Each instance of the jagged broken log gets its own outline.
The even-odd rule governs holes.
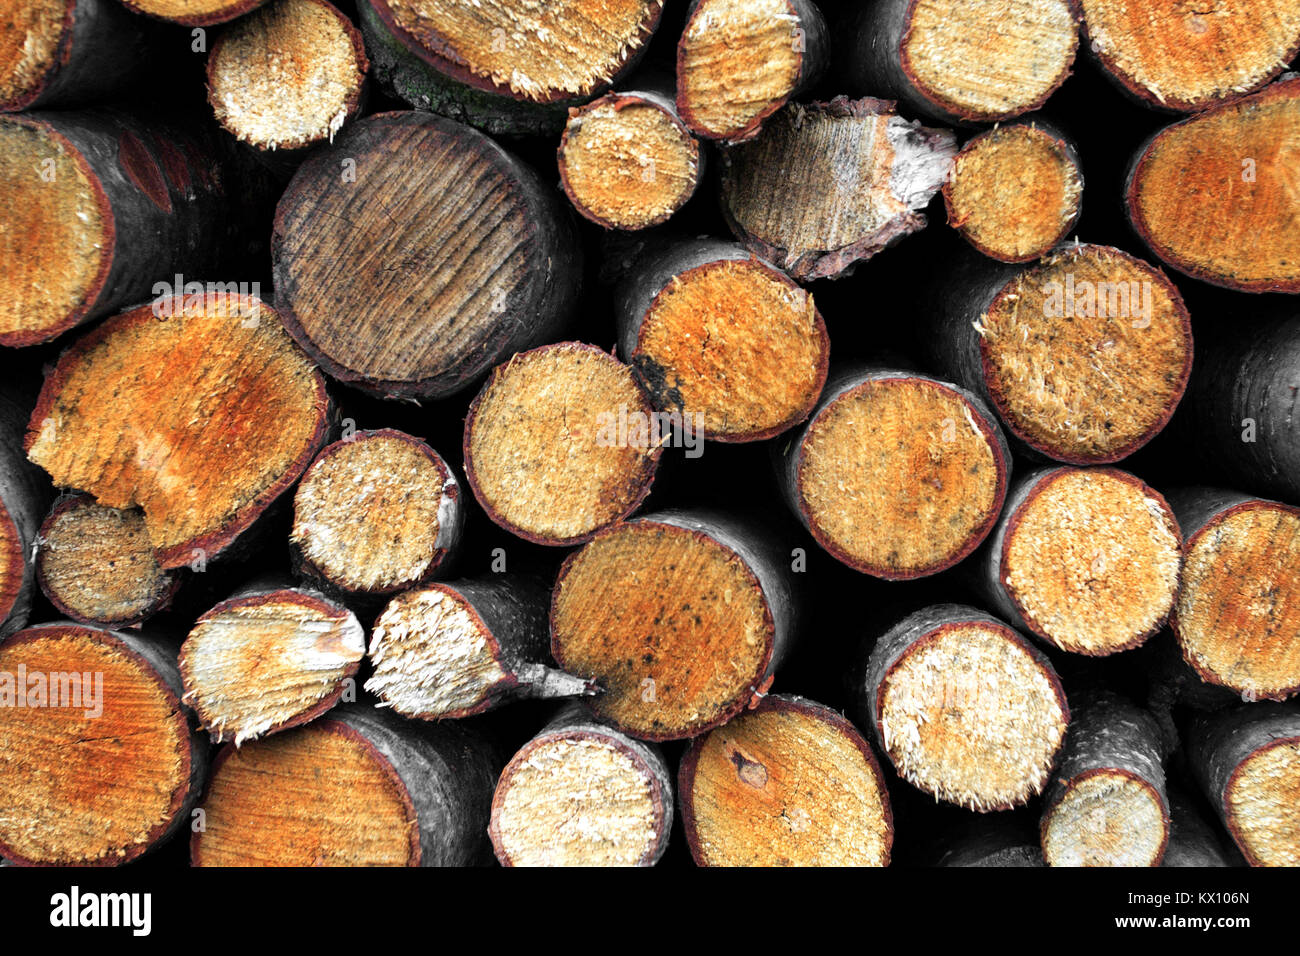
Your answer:
[[[185,690],[184,702],[191,707],[214,743],[233,741],[236,745],[310,722],[346,697],[356,700],[355,676],[365,653],[365,633],[353,612],[318,593],[259,581],[247,586],[199,617],[180,649],[179,667]]]
[[[949,131],[924,128],[899,116],[887,100],[836,98],[827,103],[791,104],[770,117],[757,137],[721,154],[721,209],[733,233],[751,251],[802,281],[850,274],[855,265],[926,225],[922,211],[944,183],[956,153],[955,137]]]
[[[521,575],[503,574],[477,579],[438,583],[403,593],[392,600],[374,622],[369,653],[374,672],[365,685],[386,706],[405,717],[433,720],[474,716],[513,700],[585,696],[598,692],[594,684],[554,668],[548,652],[548,590],[539,583]]]
[[[518,751],[502,772],[493,799],[489,832],[497,859],[504,866],[653,866],[666,851],[673,822],[672,776],[658,746],[634,739],[596,720],[580,705],[569,705],[556,715],[541,731]]]
[[[678,779],[684,829],[694,862],[702,866],[888,866],[893,842],[893,820],[887,789],[870,746],[852,724],[830,708],[803,698],[789,695],[769,695],[727,723],[696,739],[683,757]]]

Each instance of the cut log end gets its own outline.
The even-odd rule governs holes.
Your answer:
[[[1045,787],[1063,741],[1069,717],[1060,683],[1052,669],[1012,629],[989,622],[946,623],[912,644],[888,671],[878,690],[875,716],[885,750],[903,778],[933,796],[978,811],[1002,810],[1023,804]]]
[[[1064,796],[1048,811],[1043,822],[1043,851],[1049,865],[1067,867],[1149,867],[1159,865],[1168,840],[1168,820],[1160,795],[1145,781],[1117,769],[1093,771],[1068,782]]]
[[[839,559],[865,573],[888,579],[904,579],[939,572],[969,554],[991,529],[1006,494],[1007,461],[991,426],[969,400],[946,385],[925,379],[900,377],[872,379],[837,396],[813,418],[802,446],[797,475],[799,505],[815,538]]]
[[[1190,538],[1174,627],[1185,658],[1205,680],[1255,698],[1281,700],[1300,690],[1300,645],[1294,637],[1300,630],[1300,509],[1267,501],[1255,500],[1230,508],[1215,517]]]
[[[567,545],[587,540],[594,532],[634,511],[649,491],[666,436],[656,435],[649,425],[655,412],[629,367],[594,347],[577,343],[561,343],[520,354],[496,369],[471,407],[466,420],[464,446],[467,478],[477,498],[494,522],[525,539],[546,545]]]
[[[0,111],[21,110],[38,95],[49,75],[57,66],[67,30],[69,8],[73,5],[72,0],[31,0],[11,7],[0,25]]]
[[[0,802],[8,809],[0,819],[0,855],[26,863],[68,865],[118,865],[134,859],[158,841],[170,827],[188,797],[191,780],[191,741],[187,720],[178,700],[157,672],[112,633],[84,627],[50,625],[21,631],[0,644],[0,733],[7,745],[0,751]]]
[[[471,5],[452,0],[371,0],[384,21],[423,50],[427,59],[443,61],[442,68],[458,79],[486,89],[507,92],[517,98],[542,103],[589,97],[609,85],[642,48],[660,20],[663,0],[583,0],[561,4],[540,4],[515,0],[489,0]]]
[[[1182,550],[1179,529],[1166,501],[1135,478],[1115,470],[1060,469],[1040,480],[1017,512],[1004,537],[1000,569],[1006,591],[1028,626],[1061,650],[1092,655],[1110,654],[1137,646],[1161,628],[1172,610],[1179,586]]]
[[[699,184],[703,170],[700,146],[666,102],[648,94],[620,93],[606,96],[570,114],[557,156],[562,184],[573,205],[584,217],[606,228],[633,231],[664,223],[691,198]]]
[[[9,199],[0,212],[0,254],[9,265],[0,276],[0,344],[12,346],[31,345],[51,338],[75,324],[92,305],[106,279],[110,263],[114,225],[108,199],[82,156],[66,139],[38,120],[19,117],[0,118],[0,189]]]
[[[191,858],[197,866],[415,866],[419,860],[419,841],[415,810],[399,774],[374,744],[340,722],[327,719],[240,748],[228,747],[217,756],[205,805],[205,830],[194,835]]]
[[[644,739],[663,740],[693,736],[727,719],[752,699],[773,654],[773,618],[757,576],[736,553],[705,534],[662,522],[643,519],[605,531],[566,561],[558,579],[552,605],[552,652],[564,670],[597,681],[606,692],[593,700],[592,710],[627,732]]]
[[[1006,424],[1021,438],[1046,456],[1076,464],[1101,464],[1117,461],[1144,445],[1166,424],[1184,391],[1191,369],[1192,341],[1189,316],[1177,290],[1161,272],[1109,246],[1071,246],[1018,275],[998,293],[977,327],[987,387]]]
[[[437,585],[404,593],[395,598],[375,621],[369,654],[375,670],[365,687],[396,712],[408,717],[435,719],[465,716],[482,710],[484,704],[514,682],[500,645],[470,603],[452,588]]]
[[[81,622],[109,627],[123,627],[139,623],[165,606],[179,587],[179,576],[160,568],[140,510],[121,510],[100,505],[87,495],[76,495],[57,504],[41,527],[35,568],[42,591],[61,612]]]
[[[265,4],[269,0],[121,0],[127,8],[154,18],[191,26],[207,26],[229,21]]]
[[[1031,124],[1018,124],[996,129],[974,139],[959,153],[944,192],[949,222],[979,251],[1003,262],[1025,262],[1041,257],[1057,246],[1079,219],[1084,181],[1069,148],[1052,134]]]
[[[0,504],[0,623],[5,622],[18,604],[28,572],[27,547],[15,518]],[[12,627],[20,627],[27,622],[25,618]]]
[[[291,542],[301,556],[307,574],[344,593],[359,595],[388,595],[426,580],[442,568],[460,537],[460,487],[447,464],[427,444],[399,431],[386,430],[359,432],[324,449],[308,469],[295,493]]]
[[[806,41],[788,0],[703,0],[695,5],[677,48],[677,103],[684,120],[699,136],[732,142],[753,135],[761,121],[785,103],[800,88]]]
[[[696,741],[683,759],[679,779],[685,831],[696,863],[711,866],[888,866],[892,841],[892,816],[883,778],[867,743],[852,725],[830,709],[798,698],[768,695],[761,704]]]
[[[631,360],[659,407],[699,416],[707,436],[718,441],[751,441],[773,436],[806,418],[819,397],[826,378],[830,339],[811,295],[781,273],[761,261],[721,259],[681,272],[657,294],[642,320]]]
[[[214,44],[208,60],[208,97],[219,123],[239,140],[262,150],[302,148],[330,140],[358,109],[367,63],[360,35],[346,18],[325,0],[281,0],[233,24]]]
[[[1224,804],[1229,827],[1254,863],[1265,866],[1300,866],[1300,739],[1286,738],[1277,740],[1253,752],[1234,770],[1224,796]]]
[[[106,506],[124,509],[140,506],[160,565],[169,569],[213,557],[245,531],[268,504],[300,475],[324,439],[328,402],[321,376],[287,336],[270,307],[251,297],[212,294],[185,299],[184,307],[160,321],[152,307],[142,307],[108,320],[65,352],[44,385],[27,434],[28,457],[51,475],[56,485],[82,489]]]
[[[775,114],[752,141],[728,151],[723,157],[722,206],[732,231],[754,252],[799,279],[834,278],[848,273],[858,263],[926,225],[921,211],[941,188],[956,153],[955,137],[949,132],[918,127],[893,113],[891,104],[875,99],[849,100],[842,97],[827,103],[789,106]]]
[[[1300,231],[1293,227],[1300,208],[1294,177],[1300,146],[1300,77],[1283,80],[1256,95],[1220,106],[1163,130],[1143,149],[1129,178],[1127,204],[1134,227],[1161,259],[1191,276],[1221,286],[1249,292],[1300,292]]]
[[[566,730],[539,736],[520,751],[502,773],[493,802],[490,833],[498,860],[508,866],[624,866],[647,865],[662,851],[667,803],[672,801],[645,760],[617,738],[579,730]]]
[[[215,742],[233,741],[235,745],[307,722],[340,700],[345,680],[355,675],[366,650],[364,632],[356,617],[345,608],[312,593],[289,590],[278,590],[224,602],[200,617],[182,647],[179,664],[186,693],[184,698]]]
[[[945,113],[967,121],[990,122],[1007,119],[1040,107],[1069,74],[1079,44],[1075,4],[1067,0],[919,0],[911,5],[899,52],[902,69],[919,93]],[[999,24],[999,29],[991,31],[990,24]]]
[[[1284,69],[1300,50],[1300,8],[1288,0],[1218,0],[1211,4],[1189,4],[1174,0],[1081,0],[1088,35],[1095,53],[1108,71],[1134,95],[1157,107],[1186,111],[1200,110],[1258,89]]]

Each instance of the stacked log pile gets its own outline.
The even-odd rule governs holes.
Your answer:
[[[1197,5],[1168,0],[355,0],[31,0],[0,16],[0,766],[0,858],[17,865],[125,865],[171,840],[193,865],[1300,866],[1300,76],[1300,12],[1284,0]]]

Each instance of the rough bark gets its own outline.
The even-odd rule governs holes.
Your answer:
[[[14,17],[26,14],[36,19],[8,25],[0,35],[0,112],[79,106],[110,99],[128,90],[142,76],[149,61],[148,47],[149,25],[125,12],[114,0],[55,0],[43,5],[52,15],[61,6],[60,16],[41,21],[42,4],[15,4]]]
[[[710,439],[726,442],[748,442],[772,437],[807,419],[826,382],[830,343],[825,324],[811,296],[781,272],[736,243],[704,238],[673,242],[639,258],[625,273],[613,295],[620,356],[634,367],[658,409],[698,419]]]
[[[268,181],[240,164],[213,133],[155,117],[146,120],[115,110],[92,112],[31,113],[0,118],[0,172],[18,200],[0,215],[0,254],[14,266],[3,283],[4,301],[0,305],[0,345],[21,346],[45,342],[73,327],[157,294],[157,280],[211,278],[222,266],[234,266],[238,250],[246,249],[245,227],[264,202]],[[28,229],[36,230],[39,242],[28,243]]]
[[[976,556],[975,583],[983,596],[1005,620],[1062,650],[1089,655],[1108,655],[1138,647],[1164,627],[1178,594],[1183,541],[1173,513],[1165,499],[1135,476],[1116,469],[1039,468],[1017,476],[986,547]]]
[[[494,795],[489,832],[498,861],[504,866],[566,866],[655,865],[667,848],[673,820],[673,791],[670,771],[658,746],[635,739],[596,719],[579,703],[565,706],[536,736],[521,748],[503,770]]]
[[[555,135],[563,128],[568,111],[599,94],[634,70],[658,25],[663,5],[661,0],[640,3],[637,22],[624,24],[627,30],[602,33],[599,40],[583,49],[583,39],[556,36],[567,14],[579,35],[590,17],[562,6],[548,27],[543,14],[525,10],[525,4],[501,0],[476,5],[476,11],[491,27],[496,64],[473,63],[473,54],[458,50],[456,38],[441,34],[446,23],[433,18],[422,23],[418,35],[394,9],[427,7],[419,2],[397,4],[390,0],[357,0],[362,30],[378,82],[395,96],[418,109],[431,110],[496,135]],[[578,81],[558,84],[545,76],[546,68],[577,71]],[[533,69],[523,65],[524,58],[532,62]],[[511,56],[520,62],[505,65]]]
[[[537,582],[517,574],[441,583],[404,593],[393,600],[375,621],[368,655],[375,670],[365,687],[399,715],[426,720],[458,718],[479,714],[514,700],[583,696],[597,693],[596,685],[550,666],[547,615],[549,592]]]
[[[1157,257],[1180,272],[1212,284],[1244,292],[1300,292],[1300,233],[1292,227],[1300,208],[1300,197],[1293,184],[1294,164],[1276,145],[1300,135],[1300,76],[1289,75],[1258,93],[1213,107],[1159,131],[1140,148],[1128,171],[1125,192],[1128,215],[1133,227]]]
[[[1194,720],[1188,733],[1188,763],[1203,790],[1251,866],[1296,865],[1300,860],[1300,822],[1296,811],[1300,777],[1300,712],[1293,706],[1275,703],[1252,703]]]
[[[1171,817],[1170,836],[1167,850],[1161,865],[1166,868],[1236,867],[1243,865],[1239,855],[1226,852],[1219,836],[1221,832],[1204,819],[1188,795],[1172,787],[1168,791]]]
[[[755,139],[722,154],[721,192],[723,213],[732,231],[751,251],[803,281],[851,274],[855,265],[926,225],[922,211],[945,180],[956,152],[956,141],[950,132],[921,127],[898,116],[889,100],[836,98],[828,103],[792,104],[773,116]]]
[[[680,419],[675,434],[668,423],[658,421],[649,397],[629,367],[592,345],[565,341],[514,355],[494,370],[466,414],[462,449],[468,485],[490,519],[516,536],[540,545],[563,546],[583,543],[603,528],[626,517],[638,508],[651,489],[664,446],[684,438]]]
[[[1000,816],[984,816],[977,818],[975,822],[967,822],[963,828],[949,837],[946,848],[935,865],[939,867],[1046,867],[1041,847],[1032,827],[1022,826],[1020,820],[1007,820]]]
[[[442,398],[463,389],[503,357],[556,338],[567,320],[580,286],[582,261],[569,211],[534,172],[479,132],[446,119],[416,112],[393,112],[366,117],[302,165],[278,205],[271,251],[278,298],[287,328],[303,348],[332,376],[383,398]]]
[[[41,519],[50,496],[49,484],[40,471],[28,462],[23,450],[24,423],[30,403],[24,402],[4,388],[0,388],[0,638],[27,626],[36,579],[35,560]]]
[[[698,135],[732,145],[755,137],[764,121],[791,100],[815,86],[830,65],[829,31],[819,9],[809,0],[693,0],[677,49],[677,106],[685,123]]]
[[[481,736],[461,726],[412,723],[363,705],[346,705],[304,727],[238,748],[228,744],[214,759],[212,782],[204,801],[205,825],[191,839],[191,859],[195,866],[248,865],[333,865],[471,866],[482,860],[491,798],[499,764],[492,748]]]
[[[855,701],[861,724],[871,727],[876,741],[905,780],[934,797],[982,812],[1006,809],[1023,804],[1042,790],[1051,773],[1072,717],[1060,681],[1051,663],[1026,640],[1004,623],[971,607],[942,603],[916,611],[874,641],[864,643],[852,676]]]
[[[833,372],[810,419],[785,442],[773,446],[778,482],[788,506],[823,549],[852,568],[888,580],[904,580],[937,573],[962,561],[987,537],[1002,508],[1011,469],[1011,456],[999,426],[984,402],[967,390],[912,371],[860,364],[843,365]]]
[[[865,6],[844,31],[841,69],[853,90],[896,97],[907,109],[947,123],[989,123],[1005,120],[1040,108],[1070,74],[1077,46],[1078,0],[1056,0],[1044,3],[1022,0],[1010,4],[965,0],[881,0]]]
[[[137,635],[66,623],[55,623],[28,628],[0,641],[0,670],[10,681],[0,681],[0,736],[9,742],[0,754],[0,791],[8,811],[0,825],[0,852],[14,862],[32,865],[122,865],[158,846],[188,825],[207,772],[207,748],[181,704],[182,689],[172,640],[159,634]],[[49,685],[44,704],[34,703],[32,678],[39,673]],[[79,675],[81,695],[68,675]],[[103,791],[106,778],[113,781],[111,795]],[[26,690],[26,705],[15,703]]]
[[[329,710],[349,693],[355,701],[355,676],[365,652],[365,633],[354,614],[318,592],[292,588],[277,580],[258,580],[247,585],[199,617],[180,650],[179,666],[185,688],[184,702],[191,707],[215,744],[232,741],[237,745],[308,723]]]
[[[732,718],[764,693],[795,637],[797,605],[788,552],[771,533],[751,522],[709,511],[658,511],[606,529],[565,561],[557,579],[550,615],[552,653],[562,669],[599,683],[605,692],[591,703],[594,713],[640,739],[659,741],[695,736]],[[709,675],[703,682],[690,676],[692,672]]]
[[[746,713],[696,739],[682,759],[678,779],[684,829],[695,863],[704,866],[888,866],[893,839],[892,810],[882,774],[869,746],[855,727],[832,709],[804,698],[788,695],[768,695]]]
[[[1169,809],[1159,727],[1151,714],[1106,691],[1089,691],[1076,696],[1062,761],[1045,795],[1041,829],[1044,854],[1050,866],[1159,866],[1169,841]]]

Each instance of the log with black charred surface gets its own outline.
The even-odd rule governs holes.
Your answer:
[[[663,13],[663,0],[566,0],[542,4],[523,0],[485,0],[472,4],[448,0],[357,0],[360,22],[377,81],[395,96],[414,107],[440,113],[498,135],[552,135],[562,130],[568,110],[605,91],[634,69],[644,53]]]
[[[512,354],[557,338],[576,302],[581,282],[582,258],[569,208],[536,173],[477,130],[438,116],[410,111],[375,114],[358,122],[300,166],[278,205],[271,248],[278,304],[287,328],[302,347],[334,378],[385,398],[442,398],[466,388],[493,365]]]
[[[1300,711],[1289,705],[1268,702],[1244,704],[1230,710],[1197,718],[1187,730],[1188,762],[1202,788],[1251,866],[1300,866]]]

